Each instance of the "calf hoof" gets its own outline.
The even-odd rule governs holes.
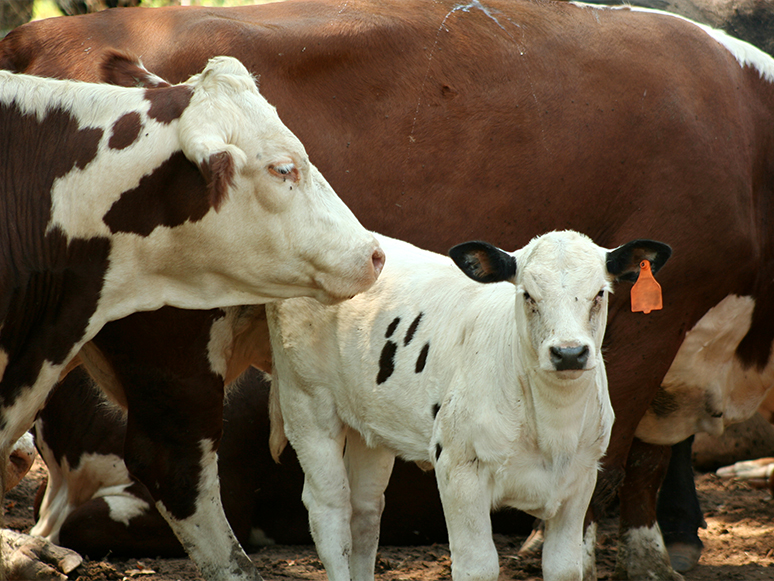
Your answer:
[[[691,570],[696,566],[700,558],[702,551],[702,546],[685,543],[673,543],[666,546],[669,556],[671,565],[674,570],[680,573],[684,573]]]

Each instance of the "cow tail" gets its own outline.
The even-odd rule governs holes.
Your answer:
[[[280,456],[286,446],[288,441],[284,428],[284,422],[281,409],[279,402],[279,395],[276,386],[276,382],[272,380],[270,389],[269,404],[270,429],[269,446],[272,457],[276,463],[280,463]]]

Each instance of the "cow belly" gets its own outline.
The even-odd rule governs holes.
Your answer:
[[[638,426],[636,436],[646,442],[659,445],[673,445],[696,433],[707,432],[713,435],[721,435],[725,426],[748,419],[758,408],[774,383],[774,358],[763,368],[745,366],[736,355],[738,346],[750,328],[755,302],[753,297],[730,295],[708,311],[687,334],[653,402]]]

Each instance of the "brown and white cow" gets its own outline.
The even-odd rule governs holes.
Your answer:
[[[486,238],[496,244],[519,246],[538,233],[554,229],[580,229],[604,246],[636,237],[644,228],[655,238],[671,241],[675,262],[663,276],[665,311],[632,315],[626,296],[612,296],[605,354],[616,421],[591,512],[598,511],[620,485],[624,544],[644,538],[644,546],[621,554],[621,570],[631,578],[675,579],[655,526],[655,495],[669,448],[644,443],[633,436],[687,332],[729,294],[755,299],[750,327],[735,353],[753,374],[768,365],[774,331],[769,323],[774,302],[770,191],[773,186],[774,61],[756,48],[669,14],[548,2],[490,1],[294,2],[229,9],[181,8],[114,10],[92,15],[32,23],[14,31],[0,44],[1,66],[45,75],[100,79],[99,56],[110,47],[139,53],[152,71],[175,81],[186,78],[215,53],[236,56],[260,77],[261,90],[277,107],[284,120],[303,140],[316,163],[367,227],[442,253],[459,239]],[[168,331],[156,342],[156,325],[135,320],[108,325],[93,343],[134,402],[139,421],[129,423],[127,463],[156,495],[152,468],[132,457],[151,444],[157,450],[183,449],[183,443],[144,428],[169,417],[141,402],[167,399],[164,409],[186,409],[182,427],[218,426],[223,379],[206,361],[208,331],[219,312],[168,318],[188,344]],[[178,366],[184,349],[200,363]],[[182,394],[205,394],[182,405]],[[191,507],[190,495],[180,494],[180,504]],[[169,387],[163,392],[156,387],[163,377]]]
[[[0,242],[0,452],[5,452],[30,426],[68,362],[110,321],[165,305],[192,308],[264,303],[273,299],[308,295],[331,303],[367,289],[378,276],[384,257],[373,236],[364,230],[307,157],[301,142],[281,123],[275,109],[259,94],[253,76],[233,57],[216,57],[197,75],[181,85],[149,89],[99,85],[0,72],[0,213],[3,217]],[[218,496],[201,494],[196,510],[182,518],[164,496],[158,499],[158,507],[174,521],[173,528],[185,544],[203,519],[211,524],[211,513],[222,513]],[[230,547],[227,553],[211,552],[200,564],[204,569],[220,569],[235,558]],[[198,445],[209,455],[218,437],[202,435]],[[213,461],[209,479],[217,488],[217,470]],[[141,69],[118,56],[119,66]],[[157,456],[146,461],[164,462]]]

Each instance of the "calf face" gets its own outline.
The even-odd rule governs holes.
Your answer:
[[[463,272],[476,281],[485,283],[508,280],[516,285],[519,298],[516,309],[517,329],[520,336],[521,353],[525,359],[525,369],[538,369],[545,372],[566,372],[559,377],[595,368],[599,364],[601,346],[607,319],[607,302],[613,278],[629,278],[639,272],[640,261],[647,258],[657,272],[672,252],[667,245],[651,241],[636,240],[610,252],[595,245],[586,237],[576,232],[550,233],[535,239],[522,249],[510,254],[482,242],[471,242],[458,245],[450,250],[450,255]]]

